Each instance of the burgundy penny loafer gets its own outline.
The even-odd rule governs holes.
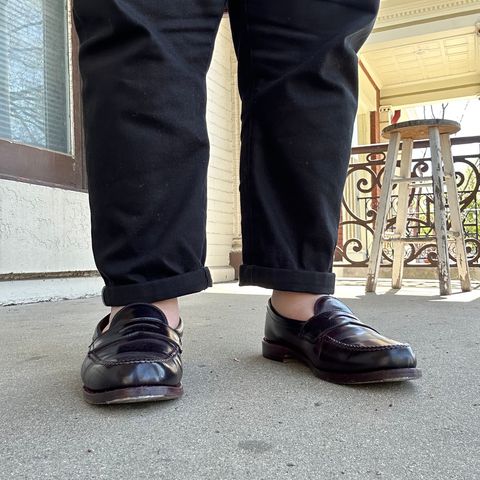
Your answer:
[[[313,316],[308,321],[299,321],[282,316],[274,308],[270,299],[268,299],[265,328],[265,336],[263,340],[263,356],[280,362],[293,357],[307,364],[316,376],[324,380],[340,384],[357,384],[411,380],[421,377],[421,370],[417,368],[415,355],[409,344],[398,342],[383,336],[376,330],[360,321],[346,305],[333,296],[322,296],[315,303]]]
[[[164,313],[156,306],[146,303],[132,303],[122,308],[114,315],[109,329],[103,332],[109,321],[109,313],[100,321],[95,330],[92,341],[81,369],[84,398],[88,403],[97,404],[126,403],[165,400],[177,398],[183,394],[182,379],[181,344],[183,329],[182,318],[177,329],[171,328]]]

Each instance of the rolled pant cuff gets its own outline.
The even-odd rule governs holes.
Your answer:
[[[302,270],[294,270],[241,264],[239,268],[239,286],[253,285],[277,290],[330,294],[334,293],[335,283],[335,273],[331,272],[322,272]]]
[[[104,305],[109,306],[123,306],[132,303],[139,302],[152,303],[158,301],[198,292],[212,286],[212,279],[208,266],[201,269],[183,274],[180,274],[148,282],[128,285],[108,286],[104,286],[102,290],[102,297]]]

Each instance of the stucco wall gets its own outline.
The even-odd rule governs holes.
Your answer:
[[[88,205],[88,196],[84,193],[0,179],[0,273],[51,272],[73,270],[90,270],[95,268],[90,248],[90,223]]]
[[[46,272],[74,272],[96,270],[91,250],[90,233],[90,216],[87,193],[0,179],[0,275]],[[233,280],[234,270],[228,266],[234,231],[234,205],[235,199],[234,175],[238,136],[234,130],[237,124],[233,122],[236,88],[233,79],[234,60],[228,21],[225,17],[221,24],[207,81],[208,92],[207,121],[211,144],[211,154],[208,183],[207,248],[207,265],[211,268],[214,281]],[[0,290],[0,304],[8,289],[8,298],[22,301],[26,298],[21,286],[23,282],[9,282],[9,288],[4,281]],[[36,290],[35,299],[42,299],[42,288]],[[72,296],[80,296],[84,287],[80,286]],[[91,282],[84,293],[92,293]],[[51,298],[50,294],[45,291],[45,298]]]

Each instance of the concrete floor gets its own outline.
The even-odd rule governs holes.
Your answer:
[[[265,307],[270,290],[254,287],[238,287],[236,283],[219,284],[201,293],[182,297],[181,312],[186,323],[184,365],[185,397],[171,402],[99,407],[88,406],[82,399],[79,369],[96,323],[107,311],[99,297],[1,308],[0,369],[0,479],[222,479],[457,479],[480,479],[480,289],[440,298],[436,283],[418,285],[410,281],[401,291],[391,291],[384,280],[376,294],[364,295],[363,282],[338,279],[335,295],[345,301],[359,317],[387,335],[412,344],[424,374],[421,380],[406,383],[349,387],[326,383],[313,376],[307,368],[296,362],[281,364],[264,359],[260,354]]]

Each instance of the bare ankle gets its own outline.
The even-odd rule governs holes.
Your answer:
[[[327,294],[316,294],[305,292],[295,292],[289,291],[273,290],[271,298],[271,302],[275,310],[282,315],[288,318],[302,321],[306,321],[314,315],[314,305],[317,299],[322,296]]]

